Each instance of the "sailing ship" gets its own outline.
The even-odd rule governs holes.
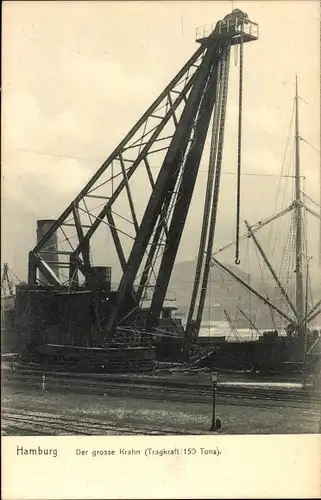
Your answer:
[[[319,298],[313,301],[311,292],[310,261],[313,256],[307,255],[306,228],[304,227],[305,211],[320,220],[320,254],[321,252],[321,214],[307,206],[302,197],[300,154],[299,110],[298,80],[296,76],[296,90],[294,104],[295,125],[294,136],[295,151],[294,198],[292,202],[278,213],[251,225],[245,220],[247,231],[241,239],[252,240],[264,266],[273,279],[276,288],[270,288],[276,297],[269,297],[266,285],[264,294],[253,286],[236,271],[220,261],[217,256],[225,250],[235,247],[235,241],[214,252],[211,258],[211,264],[244,288],[249,294],[263,304],[271,313],[273,325],[263,330],[257,326],[249,311],[246,312],[235,304],[235,308],[248,323],[249,330],[255,338],[242,338],[230,313],[224,308],[224,313],[231,332],[235,338],[227,342],[218,342],[212,346],[212,350],[203,351],[193,359],[196,364],[205,365],[218,369],[223,368],[230,368],[270,373],[285,370],[298,372],[320,370],[319,356],[311,356],[312,352],[316,353],[320,343],[321,327],[314,322],[321,313]],[[279,272],[277,272],[259,239],[258,233],[266,226],[290,213],[291,214],[290,233],[285,240]],[[321,209],[320,205],[308,197],[313,203]],[[275,317],[281,319],[276,327]],[[280,231],[280,227],[277,237],[281,241]]]

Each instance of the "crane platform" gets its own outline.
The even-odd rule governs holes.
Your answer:
[[[235,45],[252,41],[257,40],[259,31],[257,23],[249,21],[244,22],[244,20],[240,18],[236,18],[233,23],[227,22],[225,25],[222,20],[215,24],[201,26],[196,29],[196,42],[205,45],[211,44],[215,40],[219,41],[228,40],[231,45]]]

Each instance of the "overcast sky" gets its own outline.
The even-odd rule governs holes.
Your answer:
[[[3,2],[2,151],[2,258],[22,278],[26,279],[27,253],[35,242],[36,219],[41,218],[57,218],[126,133],[197,48],[195,41],[195,27],[215,22],[231,10],[232,2],[164,2],[15,2]],[[296,1],[234,2],[234,6],[243,9],[259,26],[259,40],[245,46],[244,75],[243,172],[280,174],[295,89],[295,73],[299,78],[299,93],[308,104],[300,103],[300,135],[316,148],[320,149],[320,34],[319,1]],[[245,176],[243,182],[242,217],[254,222],[274,212],[278,178]],[[235,176],[227,175],[223,178],[220,211],[221,220],[215,246],[226,243],[234,234]],[[237,69],[232,56],[229,104],[230,119],[226,136],[224,169],[235,172],[236,162],[235,148],[237,113]],[[199,230],[205,174],[200,173],[188,226],[179,256],[180,260],[194,259],[197,251],[195,235]],[[320,160],[318,153],[305,143],[301,143],[302,173],[306,177],[305,192],[319,203],[319,182]],[[311,221],[312,250],[316,253],[318,223]]]

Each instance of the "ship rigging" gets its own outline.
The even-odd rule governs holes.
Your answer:
[[[212,266],[215,266],[242,286],[253,296],[264,304],[279,317],[288,323],[286,330],[287,334],[295,339],[296,347],[296,357],[298,362],[303,363],[308,349],[311,345],[311,339],[307,338],[312,334],[309,327],[313,320],[321,313],[320,300],[311,302],[309,295],[310,289],[309,263],[312,257],[307,255],[307,248],[305,240],[305,229],[303,221],[307,212],[321,221],[320,215],[303,201],[302,195],[311,201],[319,207],[319,205],[302,191],[301,182],[302,178],[300,162],[300,143],[302,139],[299,132],[299,107],[298,78],[296,77],[294,108],[295,123],[294,140],[295,157],[294,166],[294,198],[290,205],[284,208],[278,213],[256,224],[251,225],[245,220],[247,231],[240,239],[252,239],[263,262],[273,279],[275,284],[282,296],[287,307],[280,307],[267,293],[263,294],[235,272],[217,259],[217,255],[230,247],[238,244],[238,240],[221,248],[212,254]],[[285,252],[279,269],[289,274],[289,267],[293,266],[292,272],[295,277],[295,283],[289,283],[289,276],[283,283],[258,238],[258,234],[264,227],[285,216],[292,213],[289,238],[285,246]],[[244,312],[238,308],[242,315],[246,317],[251,326],[261,335],[256,326]],[[288,290],[292,288],[295,292],[294,300]],[[285,262],[286,252],[290,262]],[[318,335],[316,329],[314,334]],[[313,341],[317,340],[313,336]]]

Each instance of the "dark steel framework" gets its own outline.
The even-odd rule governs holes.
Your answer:
[[[212,115],[214,108],[211,155],[210,180],[206,199],[208,215],[210,206],[218,203],[219,173],[222,161],[225,117],[229,68],[230,46],[257,39],[257,24],[235,18],[232,23],[219,22],[209,35],[198,38],[200,46],[194,54],[121,142],[86,185],[29,254],[28,285],[34,286],[38,285],[40,272],[52,287],[72,289],[82,283],[89,287],[94,287],[94,279],[91,249],[92,240],[98,229],[108,228],[122,271],[122,275],[106,329],[112,335],[122,318],[129,297],[133,298],[138,309],[146,296],[147,291],[153,290],[151,304],[145,326],[148,330],[157,326],[185,224]],[[53,252],[47,245],[54,231],[59,233],[59,242],[64,241],[68,246],[67,250],[58,248],[59,264],[59,275],[43,256]],[[200,247],[203,255],[205,238],[213,242],[216,214],[206,218],[203,239]],[[201,304],[204,297],[210,263],[211,251],[206,256],[207,267],[201,293]],[[198,321],[203,311],[200,306],[197,315]],[[216,175],[213,197],[214,171]]]

